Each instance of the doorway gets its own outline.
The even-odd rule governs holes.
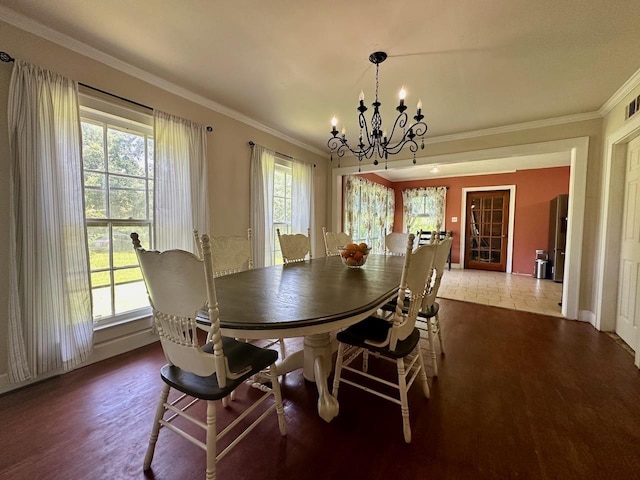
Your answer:
[[[504,272],[506,271],[507,259],[508,227],[510,194],[509,190],[494,190],[492,191],[476,191],[468,192],[466,198],[466,215],[468,219],[465,234],[465,247],[464,268]]]
[[[640,280],[640,231],[638,227],[640,216],[640,137],[637,137],[628,143],[625,168],[624,199],[622,221],[621,249],[619,263],[619,282],[617,303],[616,332],[633,350],[637,348],[638,331],[640,330]]]

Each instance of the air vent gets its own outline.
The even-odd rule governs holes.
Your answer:
[[[640,109],[640,96],[638,96],[629,103],[626,108],[626,114],[625,119],[628,119],[637,113]]]

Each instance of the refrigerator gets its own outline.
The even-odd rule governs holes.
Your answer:
[[[551,200],[550,209],[549,242],[548,248],[549,256],[549,266],[550,278],[555,282],[563,282],[565,254],[568,213],[568,194],[561,194]]]

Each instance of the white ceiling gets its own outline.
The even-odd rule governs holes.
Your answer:
[[[358,93],[363,88],[368,103],[374,99],[375,69],[367,59],[371,52],[384,49],[390,57],[380,66],[380,95],[383,117],[390,124],[401,85],[408,90],[407,104],[412,111],[418,98],[422,99],[429,138],[433,137],[597,111],[640,68],[640,33],[636,0],[566,2],[555,0],[407,0],[400,2],[369,0],[306,2],[298,0],[237,0],[230,2],[200,0],[0,0],[0,6],[17,18],[31,20],[126,63],[267,126],[318,151],[327,151],[331,116],[336,115],[349,134],[357,132],[356,111]]]

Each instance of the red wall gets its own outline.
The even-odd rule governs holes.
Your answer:
[[[447,186],[446,229],[454,232],[454,242],[452,248],[452,261],[460,264],[460,229],[462,198],[462,188],[508,185],[515,185],[516,189],[513,250],[513,262],[512,273],[532,274],[536,248],[548,250],[548,237],[550,201],[557,195],[568,193],[569,187],[570,166],[553,168],[526,170],[503,174],[443,178],[402,182],[396,182],[392,184],[395,191],[395,202],[394,231],[403,232],[402,217],[402,190],[409,188],[416,188],[428,186]],[[458,223],[451,223],[451,217],[458,217]],[[380,178],[376,181],[383,183]]]

